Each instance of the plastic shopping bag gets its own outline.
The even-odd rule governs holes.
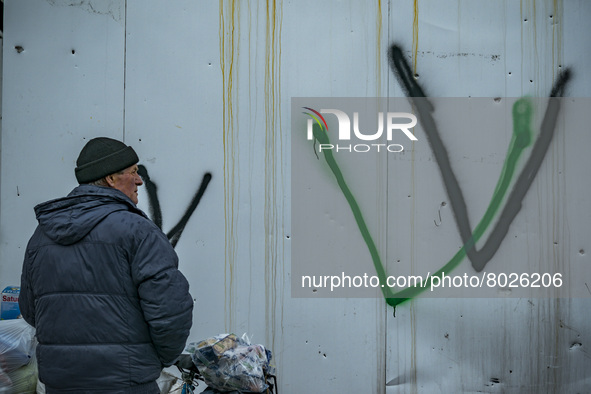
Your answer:
[[[37,368],[34,356],[36,346],[35,335],[35,329],[29,325],[22,319],[13,319],[11,320],[0,320],[0,392],[15,393],[25,393],[29,392],[29,386],[32,385],[34,393],[37,380]]]
[[[187,346],[186,350],[191,356],[205,382],[209,387],[222,392],[229,392],[233,391],[255,393],[262,393],[268,389],[267,377],[275,372],[270,364],[271,352],[261,345],[251,345],[249,340],[244,335],[242,339],[233,334],[222,334],[197,343],[191,343]]]

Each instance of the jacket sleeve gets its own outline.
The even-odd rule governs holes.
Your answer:
[[[32,326],[35,327],[35,304],[34,295],[32,291],[30,272],[35,253],[27,247],[22,269],[20,289],[19,300],[19,306],[20,312],[24,320]]]
[[[185,277],[178,269],[178,258],[171,244],[162,232],[154,226],[154,230],[148,233],[139,246],[131,263],[132,277],[137,287],[144,318],[149,327],[151,338],[161,362],[164,367],[172,365],[184,349],[192,324],[193,299],[189,291],[189,284]]]

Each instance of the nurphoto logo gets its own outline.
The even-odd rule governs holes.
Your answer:
[[[417,120],[416,116],[410,113],[402,112],[387,112],[385,117],[383,112],[377,112],[377,131],[361,131],[359,126],[360,122],[359,112],[353,112],[353,135],[357,140],[367,142],[358,144],[344,143],[352,141],[351,122],[349,115],[344,111],[337,109],[321,109],[318,111],[309,107],[301,107],[307,111],[303,113],[311,117],[307,121],[307,139],[311,141],[317,139],[313,131],[314,123],[318,124],[321,133],[328,133],[328,126],[325,117],[321,114],[331,114],[337,117],[338,124],[337,143],[326,143],[327,140],[321,139],[318,147],[318,151],[328,150],[352,152],[386,151],[391,152],[401,152],[405,149],[402,145],[394,143],[368,143],[371,141],[377,141],[382,138],[385,128],[387,141],[391,142],[395,133],[402,132],[409,140],[414,141],[418,140],[410,130],[417,125]]]

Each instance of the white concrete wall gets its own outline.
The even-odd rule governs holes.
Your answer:
[[[389,68],[386,51],[392,42],[400,43],[427,94],[434,97],[493,97],[547,96],[559,70],[570,66],[575,74],[567,92],[570,97],[591,97],[589,23],[591,3],[584,1],[493,1],[475,0],[242,2],[126,0],[5,0],[0,181],[0,287],[19,283],[24,247],[35,226],[33,205],[69,192],[76,185],[73,170],[78,152],[87,140],[99,134],[122,139],[135,148],[157,187],[165,233],[183,217],[206,172],[213,176],[196,210],[192,213],[176,248],[197,302],[191,341],[224,332],[247,333],[274,351],[281,393],[585,392],[591,390],[591,360],[586,344],[591,335],[588,298],[416,299],[398,306],[395,313],[381,298],[316,299],[291,297],[291,97],[404,97],[404,93]],[[491,266],[525,260],[555,267],[589,263],[590,203],[588,133],[559,128],[534,184]],[[461,244],[449,205],[441,209],[441,226],[435,228],[439,205],[447,198],[432,158],[420,156],[376,164],[374,193],[363,194],[361,205],[372,208],[366,213],[378,247],[386,262],[431,260],[441,266]],[[497,177],[483,179],[481,173],[498,174],[506,152],[508,136],[492,139],[475,131],[470,141],[450,147],[473,222],[484,213]],[[343,201],[323,199],[318,208],[355,232],[355,223]],[[140,194],[140,208],[149,211],[148,194]],[[387,208],[388,216],[371,215]]]

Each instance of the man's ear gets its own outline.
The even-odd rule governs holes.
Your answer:
[[[115,174],[111,174],[109,175],[108,175],[104,178],[109,187],[115,188]]]

